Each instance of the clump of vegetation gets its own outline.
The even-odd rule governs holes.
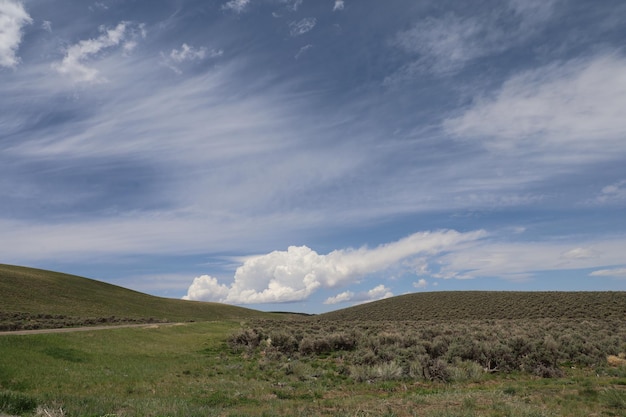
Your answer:
[[[21,312],[0,312],[0,331],[35,330],[73,327],[92,326],[110,325],[133,324],[146,324],[168,322],[164,319],[158,319],[154,317],[118,317],[114,315],[105,317],[83,317],[69,316],[61,314],[47,314],[40,313],[36,314]]]
[[[13,415],[20,415],[31,412],[37,408],[37,401],[32,397],[22,393],[10,391],[0,391],[0,412],[7,413]]]
[[[487,374],[521,372],[544,378],[563,376],[562,368],[568,366],[606,366],[609,355],[616,355],[626,339],[626,329],[617,329],[609,322],[597,320],[558,320],[547,319],[532,321],[525,320],[401,321],[388,321],[328,322],[321,319],[295,320],[256,320],[249,328],[241,329],[230,337],[229,344],[234,352],[245,352],[249,355],[262,355],[265,359],[264,367],[270,360],[280,364],[286,360],[314,358],[342,363],[343,370],[339,371],[357,381],[392,380],[398,379],[449,382],[454,380],[477,381]]]

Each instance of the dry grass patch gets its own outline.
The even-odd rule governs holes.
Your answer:
[[[608,355],[607,360],[608,365],[613,367],[617,367],[626,366],[626,354],[622,353],[621,352],[618,356],[614,355]]]

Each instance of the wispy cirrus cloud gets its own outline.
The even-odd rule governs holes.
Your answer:
[[[345,5],[344,0],[335,0],[333,11],[339,11],[344,9],[345,7]]]
[[[223,4],[222,6],[222,10],[230,10],[235,12],[236,13],[242,13],[247,7],[250,2],[250,0],[229,0],[229,1]]]
[[[136,45],[136,38],[135,29],[141,27],[129,22],[121,22],[113,28],[100,27],[101,35],[93,39],[83,40],[73,45],[66,49],[64,58],[60,63],[56,63],[52,66],[59,73],[67,76],[73,81],[79,83],[99,83],[106,82],[106,78],[100,75],[100,71],[98,69],[88,65],[89,61],[96,58],[106,50],[121,46],[123,51],[130,52]],[[140,33],[146,33],[140,30]]]
[[[626,133],[626,120],[620,110],[626,106],[626,59],[618,55],[599,55],[550,65],[518,74],[510,78],[494,93],[477,99],[459,116],[444,121],[444,130],[457,138],[478,141],[490,151],[501,154],[532,155],[533,160],[558,164],[611,159],[626,152],[626,142],[622,139]]]
[[[491,277],[514,281],[523,281],[531,279],[539,272],[546,271],[588,269],[623,263],[622,249],[626,243],[625,239],[620,237],[612,239],[571,239],[549,242],[517,242],[485,241],[466,247],[459,251],[453,251],[431,261],[433,267],[437,266],[439,270],[432,273],[432,277],[444,279],[471,279],[481,277]]]
[[[22,3],[18,1],[4,0],[0,2],[0,67],[5,67],[12,68],[18,65],[20,61],[16,54],[22,39],[22,28],[28,24],[32,23],[32,19],[25,9]]]
[[[168,67],[178,74],[182,74],[182,70],[180,69],[180,65],[186,62],[200,61],[219,57],[223,55],[223,50],[219,49],[212,49],[210,50],[205,47],[199,47],[199,48],[191,46],[186,43],[183,43],[180,49],[174,48],[168,55],[162,54],[164,65]]]
[[[589,275],[593,277],[603,277],[622,278],[626,278],[626,268],[615,268],[611,269],[607,269],[597,270],[590,273]]]
[[[439,17],[429,16],[415,23],[413,27],[397,34],[393,43],[399,48],[417,57],[384,80],[388,85],[426,73],[442,76],[456,73],[472,61],[489,55],[499,53],[525,41],[549,20],[552,15],[556,1],[529,1],[509,0],[508,4],[504,3],[498,4],[495,9],[475,10],[479,13],[468,16],[451,12]]]
[[[300,21],[294,21],[289,24],[291,37],[295,37],[300,36],[312,30],[316,25],[317,19],[313,17],[302,18]]]

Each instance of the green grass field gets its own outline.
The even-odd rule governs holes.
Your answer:
[[[0,337],[0,413],[30,416],[347,416],[506,416],[517,417],[560,416],[626,416],[626,367],[597,366],[578,368],[565,367],[559,378],[541,378],[527,373],[515,372],[504,374],[480,373],[471,378],[445,382],[399,377],[380,378],[369,381],[358,381],[343,369],[341,353],[331,352],[321,355],[285,356],[260,345],[256,349],[237,351],[227,345],[228,336],[241,329],[241,324],[232,320],[138,329],[115,329],[74,333]],[[274,322],[274,331],[283,331],[282,322]]]

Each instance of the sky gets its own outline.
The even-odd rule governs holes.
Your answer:
[[[0,0],[0,263],[29,266],[85,276],[158,296],[228,303],[268,311],[324,312],[410,292],[468,290],[555,291],[626,290],[626,5],[623,1],[545,0],[146,0]]]

